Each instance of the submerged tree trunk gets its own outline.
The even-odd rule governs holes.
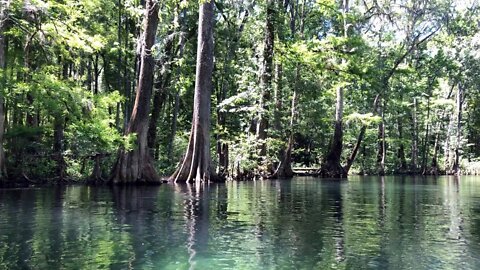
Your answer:
[[[4,34],[6,27],[6,21],[8,16],[8,12],[10,1],[9,0],[5,1],[1,1],[0,4],[0,85],[2,89],[5,89],[7,76],[6,74],[7,68],[7,64],[6,57],[7,53],[6,48],[6,38]],[[4,100],[3,93],[0,93],[0,181],[6,180],[7,174],[3,142],[5,127],[5,113]]]
[[[158,15],[159,9],[159,3],[153,0],[147,0],[144,22],[143,21],[144,33],[141,52],[140,74],[136,92],[136,97],[131,117],[126,130],[126,135],[136,134],[136,144],[131,151],[123,149],[119,149],[117,160],[112,171],[111,180],[114,183],[158,183],[160,179],[153,165],[153,161],[148,151],[147,143],[148,121],[153,84],[153,73],[155,64],[152,54],[151,49],[155,41],[155,37],[159,19]]]
[[[195,182],[199,183],[203,181],[217,180],[211,167],[210,144],[210,114],[214,50],[213,29],[214,6],[213,0],[209,0],[200,5],[198,32],[196,76],[193,116],[191,132],[189,142],[186,153],[182,162],[170,179],[176,182]]]

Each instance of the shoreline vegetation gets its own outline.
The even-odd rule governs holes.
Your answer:
[[[168,184],[178,184],[170,180],[168,176],[161,176],[159,181],[152,183],[145,182],[143,183],[124,183],[120,184],[109,181],[101,180],[93,181],[90,179],[63,179],[62,181],[58,181],[58,179],[44,179],[32,180],[25,175],[23,178],[17,179],[10,179],[0,182],[0,189],[11,188],[46,187],[64,185],[77,185],[100,186],[131,186],[138,185],[142,186]],[[434,174],[424,174],[417,172],[408,171],[400,172],[396,172],[389,174],[382,175],[374,174],[368,174],[352,173],[346,177],[338,178],[330,178],[322,177],[318,168],[293,168],[294,175],[291,177],[283,178],[267,176],[266,177],[250,175],[243,175],[237,178],[224,179],[227,181],[248,181],[277,180],[290,179],[294,177],[312,177],[319,181],[328,180],[328,181],[335,180],[341,181],[344,180],[348,180],[348,177],[355,176],[376,176],[380,177],[387,176],[402,176],[425,177],[430,177],[453,176],[457,177],[468,176],[476,176],[480,175],[480,171],[471,171],[471,173],[465,174],[456,174],[441,172]],[[216,181],[220,183],[225,181]],[[211,181],[210,182],[215,183],[215,181]]]
[[[160,184],[166,181],[178,183],[220,182],[230,180],[285,178],[301,175],[340,179],[353,175],[478,175],[480,169],[480,3],[474,0],[390,1],[386,0],[214,1],[147,0],[143,1],[109,0],[2,0],[0,4],[0,185],[81,183],[131,185]]]

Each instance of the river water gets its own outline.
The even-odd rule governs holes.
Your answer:
[[[157,187],[95,187],[77,186],[0,190],[0,269],[480,269],[480,177],[442,177],[438,178],[406,177],[353,177],[346,181],[324,180],[306,177],[292,179],[249,182],[231,182],[201,186],[177,185],[168,184]]]

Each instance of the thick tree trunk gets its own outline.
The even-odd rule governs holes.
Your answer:
[[[267,136],[267,130],[269,126],[269,116],[268,118],[269,105],[271,97],[272,73],[274,46],[274,28],[275,8],[273,0],[267,0],[266,23],[264,41],[263,61],[260,84],[261,91],[260,110],[258,115],[256,131],[256,137],[259,142],[259,155],[261,159],[266,158],[267,148],[266,142]]]
[[[344,99],[344,87],[340,86],[336,90],[336,101],[335,114],[334,131],[329,150],[323,163],[321,167],[320,174],[323,177],[340,178],[347,177],[347,173],[344,169],[341,164],[341,157],[343,149],[343,121]],[[342,9],[343,25],[344,37],[348,39],[348,33],[347,14],[349,10],[349,4],[348,0],[342,0]],[[346,60],[342,58],[342,65],[346,65]]]
[[[133,150],[129,151],[122,149],[119,150],[117,160],[113,168],[111,178],[111,182],[115,184],[138,183],[158,183],[160,179],[153,165],[152,159],[148,152],[147,143],[148,121],[153,84],[154,70],[155,65],[151,50],[155,41],[155,37],[159,19],[158,15],[159,9],[159,3],[153,0],[147,0],[144,22],[143,21],[144,33],[141,51],[141,60],[139,81],[136,92],[136,97],[131,117],[125,134],[136,134],[136,144]]]
[[[200,10],[198,32],[196,78],[195,88],[193,118],[191,132],[188,147],[182,163],[177,169],[170,179],[176,182],[196,182],[217,180],[211,167],[210,144],[210,114],[211,100],[212,82],[214,47],[213,30],[214,5],[213,0],[209,0],[200,5]]]
[[[0,4],[0,84],[2,89],[6,89],[5,88],[7,77],[6,73],[7,71],[7,63],[6,58],[7,54],[6,43],[6,38],[4,34],[6,27],[6,21],[8,17],[8,12],[10,1],[8,0],[6,1],[1,1]],[[5,127],[5,110],[3,93],[0,93],[0,182],[6,179],[7,177],[6,163],[3,143]]]
[[[336,109],[334,131],[329,151],[327,155],[320,171],[320,174],[322,177],[339,178],[347,177],[347,173],[341,165],[341,158],[343,146],[343,123],[342,125],[343,117],[343,87],[337,87]]]

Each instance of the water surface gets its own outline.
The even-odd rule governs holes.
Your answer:
[[[196,187],[185,185],[164,185],[157,187],[102,188],[79,186],[0,190],[0,269],[480,269],[480,177],[442,178],[384,177],[353,177],[348,181],[321,180],[307,177],[288,180],[245,182],[234,182]]]

